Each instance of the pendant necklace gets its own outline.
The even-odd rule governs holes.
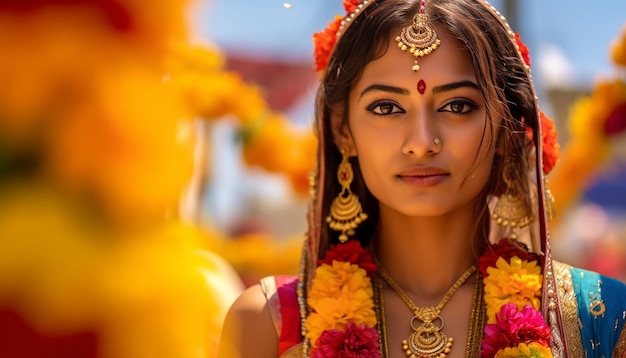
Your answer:
[[[407,358],[444,358],[450,353],[453,342],[453,338],[449,338],[441,331],[445,322],[440,315],[442,309],[452,296],[476,270],[476,266],[472,265],[454,284],[446,293],[438,304],[433,307],[418,307],[388,274],[381,265],[377,262],[379,269],[379,273],[382,278],[396,293],[411,310],[414,315],[410,323],[413,330],[408,339],[402,341],[402,348]]]

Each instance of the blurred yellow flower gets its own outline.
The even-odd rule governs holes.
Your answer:
[[[311,128],[298,128],[286,118],[278,114],[273,114],[263,120],[257,127],[253,127],[244,132],[244,140],[243,157],[248,165],[261,167],[270,172],[285,174],[292,184],[297,194],[308,194],[309,186],[308,175],[314,170],[317,146],[317,139]]]
[[[611,45],[610,49],[611,53],[611,58],[613,62],[617,65],[622,66],[626,66],[626,23],[622,28],[621,32]]]
[[[3,199],[0,203],[0,296],[5,306],[13,307],[37,330],[51,334],[68,334],[79,331],[88,330],[97,333],[101,357],[106,358],[135,358],[161,356],[196,358],[199,352],[210,357],[215,351],[226,310],[243,288],[234,271],[218,256],[202,247],[206,239],[198,228],[178,223],[155,225],[140,231],[122,232],[100,225],[89,208],[45,186],[22,183],[3,187],[0,193]]]
[[[45,147],[46,157],[44,161],[48,175],[73,191],[86,194],[96,200],[114,220],[123,222],[142,221],[146,219],[162,219],[168,210],[175,210],[183,188],[191,176],[193,161],[193,146],[192,133],[186,133],[183,105],[176,101],[175,93],[155,76],[131,68],[127,70],[119,69],[100,86],[90,89],[96,93],[71,107],[48,133]]]

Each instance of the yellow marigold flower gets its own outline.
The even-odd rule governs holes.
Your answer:
[[[519,309],[526,305],[531,305],[536,309],[540,309],[540,302],[542,277],[540,268],[535,261],[524,261],[517,257],[513,257],[509,265],[503,258],[499,258],[496,263],[496,267],[489,267],[487,270],[488,276],[484,279],[485,287],[485,301],[487,305],[488,323],[495,323],[495,315],[505,303],[516,303]]]
[[[332,266],[324,264],[319,266],[316,270],[316,275],[313,281],[312,288],[309,294],[308,302],[312,307],[317,308],[318,302],[326,298],[355,300],[358,301],[369,299],[373,296],[370,280],[365,270],[356,265],[346,262],[333,261]]]
[[[376,323],[376,318],[371,297],[367,298],[362,297],[358,300],[347,299],[343,298],[326,298],[319,300],[315,312],[309,315],[305,324],[307,331],[307,337],[314,343],[323,331],[333,329],[343,330],[348,322],[352,322],[358,325],[364,325],[372,328]]]
[[[522,343],[516,347],[512,348],[506,348],[497,352],[494,358],[552,358],[553,356],[551,351],[549,347],[544,346],[538,343],[532,343],[528,344]]]
[[[347,262],[333,261],[332,265],[323,264],[317,268],[311,291],[307,302],[314,309],[314,313],[310,314],[305,323],[306,335],[314,344],[323,331],[331,329],[345,329],[347,322],[352,322],[358,325],[365,325],[372,328],[376,323],[376,318],[373,306],[371,281],[367,276],[366,271],[358,266]]]

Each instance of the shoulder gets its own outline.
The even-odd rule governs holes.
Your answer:
[[[256,284],[246,289],[234,302],[228,311],[224,322],[218,357],[230,358],[254,356],[259,357],[278,357],[278,339],[269,306],[264,293],[260,284]]]

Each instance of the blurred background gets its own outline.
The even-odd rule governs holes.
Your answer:
[[[156,4],[138,0],[0,0],[0,295],[0,357],[128,358],[149,357],[213,357],[225,311],[242,289],[266,275],[297,273],[299,255],[306,227],[308,175],[314,163],[316,141],[311,131],[317,75],[313,69],[311,36],[343,11],[340,1],[164,0]],[[550,225],[556,259],[626,280],[626,15],[626,3],[553,0],[493,1],[530,49],[534,80],[544,113],[555,120],[562,157],[547,181],[556,199],[557,217]]]

